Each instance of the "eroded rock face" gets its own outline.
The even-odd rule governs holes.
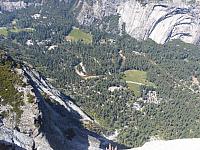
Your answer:
[[[92,149],[101,150],[101,148],[105,148],[109,142],[107,139],[84,128],[83,123],[93,123],[93,120],[86,114],[76,105],[71,101],[70,97],[63,94],[50,84],[47,81],[41,74],[34,69],[27,65],[23,64],[20,68],[12,68],[23,83],[14,85],[17,91],[21,93],[23,103],[20,105],[20,109],[21,115],[19,115],[19,110],[11,111],[11,104],[4,105],[3,102],[0,108],[0,112],[3,116],[0,116],[0,149],[4,148],[8,149],[33,150],[31,149],[44,150],[51,150],[55,149],[62,150],[85,150]],[[7,60],[9,58],[6,54],[2,56]]]
[[[115,15],[119,15],[120,17],[118,26],[120,30],[124,22],[125,24],[127,33],[133,37],[137,39],[142,40],[149,38],[153,40],[158,43],[163,44],[168,41],[174,39],[180,39],[185,42],[195,44],[199,43],[200,31],[200,20],[199,22],[200,14],[200,6],[199,2],[193,3],[185,3],[179,0],[176,0],[168,2],[167,1],[161,2],[145,1],[141,3],[135,0],[92,0],[88,1],[86,0],[78,0],[73,2],[70,0],[65,0],[66,3],[73,3],[77,17],[77,19],[81,25],[85,25],[89,26],[93,24],[100,24],[102,19],[107,16]],[[0,0],[0,7],[2,10],[11,11],[18,9],[24,8],[31,5],[35,5],[36,6],[41,4],[46,1],[39,3],[36,2],[32,3],[26,3],[22,0],[17,1],[5,0]]]
[[[40,4],[39,2],[41,1],[39,0],[35,0],[35,2],[33,3],[29,3],[22,0],[0,0],[0,7],[1,11],[7,11],[11,12],[15,10],[25,8],[32,5],[37,6],[42,5],[42,1],[43,2],[42,0]]]
[[[7,0],[0,0],[0,4],[1,10],[10,11],[17,9],[25,8],[27,5],[28,4],[23,1],[19,1],[15,2]]]
[[[121,28],[122,24],[125,23],[127,33],[133,37],[140,40],[150,38],[158,43],[164,44],[166,42],[173,39],[180,39],[185,42],[190,43],[194,43],[194,44],[198,43],[200,35],[200,24],[199,20],[200,16],[200,7],[198,3],[193,4],[185,3],[177,1],[173,2],[159,2],[161,3],[149,2],[142,4],[135,0],[126,0],[122,1],[114,0],[109,0],[107,1],[101,0],[99,1],[93,1],[93,5],[89,5],[86,1],[81,3],[82,8],[77,18],[80,24],[91,25],[92,22],[97,19],[101,19],[105,16],[108,16],[112,14],[120,16],[119,23],[119,28]]]
[[[200,15],[199,6],[196,5],[195,7],[183,4],[181,5],[170,3],[163,4],[149,3],[144,6],[136,1],[129,1],[122,4],[118,7],[118,12],[121,16],[120,20],[120,24],[125,23],[126,25],[126,29],[127,33],[134,37],[138,39],[145,39],[150,38],[158,43],[164,44],[166,42],[173,39],[180,39],[185,42],[190,43],[197,43],[199,39],[200,33],[200,24],[199,19]]]
[[[113,15],[117,15],[117,5],[119,5],[120,1],[121,0],[94,0],[89,3],[84,0],[79,0],[79,3],[77,4],[77,8],[79,12],[78,17],[77,15],[77,20],[78,20],[80,24],[89,25],[90,25],[96,20],[101,20],[103,17]]]
[[[0,127],[0,144],[5,143],[5,145],[12,145],[10,146],[14,148],[19,147],[21,149],[23,149],[30,150],[34,148],[34,142],[32,138],[28,136],[26,136],[26,135],[15,130],[12,130],[5,127]]]

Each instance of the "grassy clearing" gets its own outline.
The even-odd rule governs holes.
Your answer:
[[[127,81],[137,82],[143,84],[148,84],[149,82],[147,80],[147,73],[145,71],[133,70],[127,70],[129,71],[125,71],[125,74],[124,79]]]
[[[26,32],[33,32],[35,30],[32,28],[27,28],[21,29],[17,28],[14,28],[9,30],[11,32],[18,33],[23,31]]]
[[[8,29],[6,27],[2,27],[1,29],[0,27],[0,35],[7,36],[8,34]]]
[[[66,38],[67,41],[78,42],[76,41],[81,41],[86,44],[91,44],[92,42],[92,35],[83,31],[79,29],[75,28],[75,30],[74,28]]]
[[[129,88],[133,91],[136,96],[140,96],[141,92],[140,94],[140,86],[143,85],[147,86],[151,86],[155,87],[155,86],[151,81],[150,83],[147,79],[147,72],[143,71],[135,70],[127,70],[129,71],[125,71],[124,74],[125,74],[124,76],[124,80],[126,80]]]
[[[140,85],[132,83],[128,83],[128,86],[130,90],[134,92],[135,96],[139,97],[141,94],[140,89]]]
[[[8,36],[8,34],[9,32],[18,33],[23,31],[28,32],[32,32],[35,30],[32,28],[23,28],[25,29],[14,28],[10,29],[5,27],[1,27],[0,30],[0,35],[7,36]]]

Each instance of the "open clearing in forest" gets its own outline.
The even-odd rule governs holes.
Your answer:
[[[21,29],[17,28],[11,28],[11,29],[4,27],[0,27],[0,35],[7,36],[8,36],[9,31],[10,32],[17,33],[24,31],[25,32],[32,32],[35,30],[32,28],[25,28]]]
[[[1,27],[0,30],[0,35],[7,36],[8,35],[8,31],[6,27]]]
[[[147,86],[151,86],[155,87],[155,86],[151,81],[150,83],[147,79],[147,72],[143,71],[135,70],[127,70],[129,71],[125,71],[124,74],[124,81],[125,79],[127,83],[129,88],[133,91],[136,96],[140,96],[141,95],[140,90],[140,86],[142,85]]]
[[[68,34],[70,35],[66,36],[66,40],[69,41],[74,42],[81,41],[86,44],[91,44],[92,42],[92,35],[81,30],[82,29],[75,28]]]

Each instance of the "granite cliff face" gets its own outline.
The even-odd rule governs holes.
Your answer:
[[[23,1],[17,1],[13,2],[15,1],[4,0],[0,0],[0,6],[1,10],[10,11],[12,11],[18,9],[25,8],[28,4]]]
[[[80,24],[89,25],[95,20],[99,20],[106,16],[113,15],[120,15],[119,24],[119,28],[121,28],[122,24],[125,23],[127,33],[133,37],[140,40],[150,38],[158,43],[164,44],[166,42],[173,39],[180,39],[188,43],[193,43],[195,44],[199,42],[200,32],[200,20],[199,22],[200,14],[200,9],[199,3],[192,4],[175,1],[176,2],[161,2],[157,3],[153,2],[149,2],[141,3],[135,0],[123,0],[125,1],[111,0],[106,1],[102,0],[97,1],[93,1],[93,4],[89,4],[86,2],[81,1],[81,5],[79,4],[82,8],[77,18]]]
[[[113,15],[117,15],[117,6],[119,5],[120,1],[121,0],[94,0],[89,3],[84,0],[79,0],[77,4],[76,9],[78,9],[79,13],[77,17],[77,21],[78,20],[80,24],[87,25],[91,25],[94,21],[103,19],[103,17]]]
[[[149,38],[159,43],[163,44],[168,41],[174,39],[180,39],[185,42],[189,43],[198,44],[200,35],[200,20],[199,22],[200,14],[200,5],[198,1],[194,2],[184,2],[177,0],[171,1],[169,2],[165,1],[161,2],[147,1],[139,2],[135,0],[94,0],[90,1],[84,0],[78,0],[74,1],[68,0],[64,2],[73,4],[76,14],[78,22],[82,25],[90,26],[94,23],[100,25],[103,18],[107,16],[116,15],[120,15],[118,26],[120,31],[123,23],[125,23],[127,33],[133,37],[137,39],[142,40]],[[7,11],[11,11],[27,7],[31,5],[37,6],[45,3],[45,0],[40,1],[36,1],[33,3],[27,3],[21,0],[20,1],[4,0],[0,0],[0,6],[1,10]]]
[[[200,15],[199,6],[194,7],[189,5],[179,4],[168,3],[164,4],[149,3],[144,6],[137,2],[133,1],[129,1],[122,4],[118,7],[118,12],[121,16],[120,23],[124,22],[126,25],[126,31],[132,36],[138,39],[145,39],[150,38],[158,43],[164,44],[166,42],[173,39],[180,39],[185,42],[192,43],[197,43],[199,39],[200,35],[200,23],[199,19]]]
[[[46,0],[35,0],[34,2],[30,2],[22,0],[0,0],[0,11],[6,11],[11,12],[18,9],[26,8],[30,6],[36,6],[34,7],[42,5],[45,1]]]
[[[23,85],[15,85],[15,87],[19,93],[21,93],[23,102],[20,106],[21,113],[20,117],[17,117],[17,112],[12,111],[12,106],[8,104],[4,105],[3,101],[7,99],[2,99],[0,94],[0,101],[1,99],[0,108],[0,149],[3,147],[24,150],[30,150],[34,149],[41,150],[49,150],[53,149],[60,150],[85,150],[92,149],[100,150],[106,146],[110,143],[107,139],[97,134],[86,129],[82,124],[92,124],[93,120],[71,101],[70,97],[66,96],[60,92],[50,84],[49,85],[48,81],[35,70],[27,65],[23,64],[20,68],[13,68],[12,72],[16,72],[23,82]],[[3,55],[2,57],[7,59],[7,55]]]
[[[130,149],[131,150],[199,150],[200,144],[200,139],[198,138],[194,139],[180,139],[165,141],[159,140],[155,141],[151,141],[146,143],[141,147]]]

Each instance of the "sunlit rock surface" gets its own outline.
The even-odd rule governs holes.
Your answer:
[[[162,140],[156,141],[152,141],[145,144],[142,147],[130,149],[131,150],[199,150],[200,148],[200,139],[198,138],[196,139],[181,139],[165,141],[160,141]]]
[[[168,1],[162,2],[156,2],[150,1],[145,3],[141,3],[135,0],[125,0],[121,1],[115,0],[107,0],[95,1],[94,0],[92,4],[88,4],[86,1],[80,0],[76,7],[80,9],[79,16],[78,14],[77,18],[80,24],[91,25],[93,22],[106,16],[115,15],[120,15],[119,24],[119,28],[121,28],[122,24],[125,23],[127,33],[133,37],[140,40],[150,38],[158,43],[162,44],[170,40],[175,39],[180,39],[185,42],[190,43],[194,43],[194,44],[198,43],[200,35],[200,24],[199,20],[200,16],[200,7],[198,2],[194,3],[189,2],[185,3],[181,1],[167,2]]]

